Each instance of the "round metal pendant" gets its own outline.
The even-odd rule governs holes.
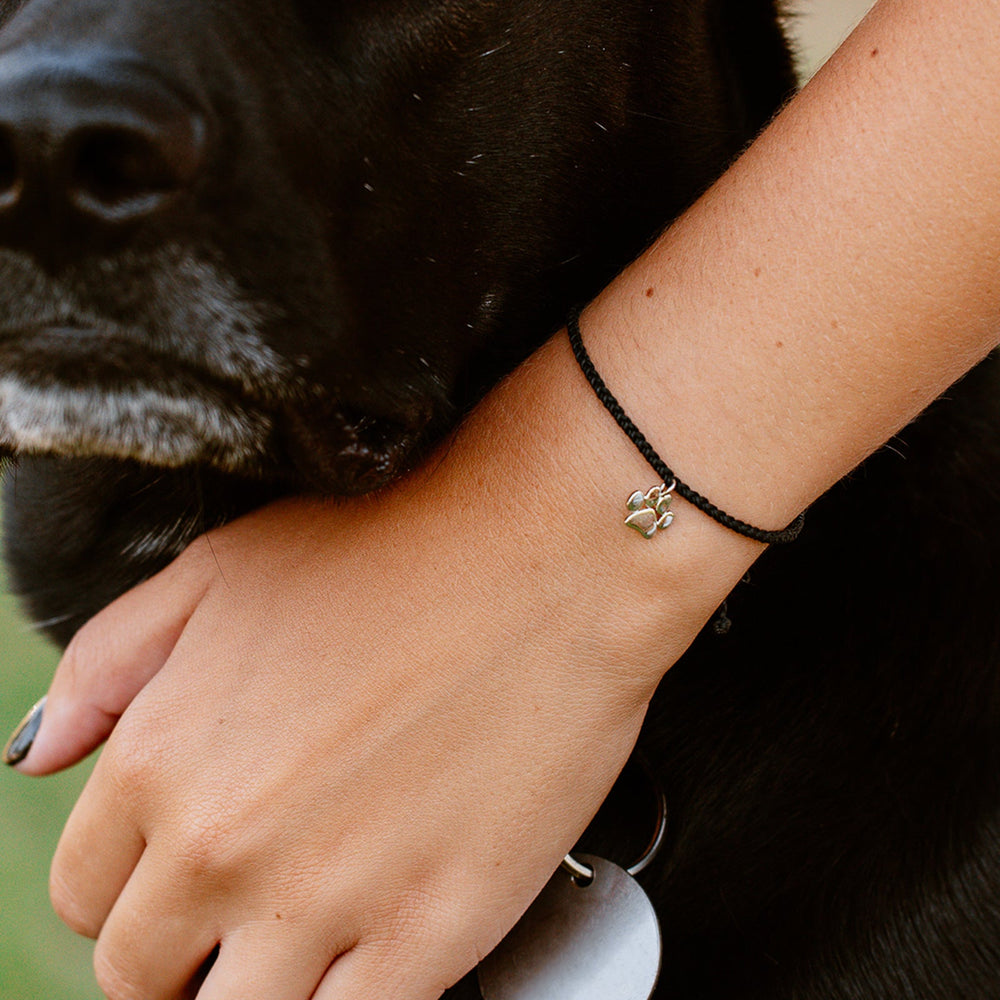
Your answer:
[[[637,881],[619,866],[595,856],[576,856],[594,870],[593,881],[582,886],[560,868],[506,939],[479,965],[478,974],[483,1000],[651,1000],[659,974],[662,950],[659,924],[651,902]]]

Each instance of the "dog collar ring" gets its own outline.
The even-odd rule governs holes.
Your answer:
[[[667,827],[667,808],[665,796],[661,788],[657,787],[657,815],[655,832],[649,844],[639,859],[624,871],[633,878],[648,868],[658,854],[665,838]],[[590,867],[578,860],[570,853],[564,859],[560,867],[575,880],[579,883],[586,884],[592,879],[594,874]]]
[[[662,791],[658,790],[657,830],[642,857],[627,870],[598,856],[568,854],[561,866],[512,931],[478,967],[479,989],[484,1000],[550,1000],[556,996],[568,1000],[651,1000],[661,967],[662,943],[657,916],[649,898],[634,877],[653,861],[663,843],[667,821],[666,806]]]

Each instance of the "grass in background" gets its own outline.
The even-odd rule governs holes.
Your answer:
[[[0,765],[0,982],[0,1000],[97,1000],[100,994],[91,971],[92,944],[77,938],[58,921],[48,902],[47,885],[49,864],[64,822],[90,771],[87,763],[61,776],[39,780],[25,778]],[[12,597],[0,592],[0,746],[33,703],[44,693],[58,658],[54,648],[26,626]]]

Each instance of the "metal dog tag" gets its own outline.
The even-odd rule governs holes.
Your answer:
[[[560,868],[522,918],[493,953],[481,963],[477,972],[483,1000],[650,1000],[658,980],[662,951],[660,931],[654,907],[640,885],[627,871],[604,859],[586,855],[574,856],[593,870],[593,879],[584,885]]]

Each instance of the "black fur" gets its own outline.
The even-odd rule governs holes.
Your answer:
[[[0,189],[19,167],[20,137],[4,139],[26,53],[130,52],[141,69],[101,63],[93,72],[156,91],[162,107],[181,101],[206,129],[197,172],[155,213],[126,225],[82,216],[46,189],[52,210],[39,216],[0,207],[0,369],[36,386],[149,386],[156,378],[207,407],[235,407],[268,429],[262,447],[240,458],[209,448],[194,461],[143,463],[100,440],[20,456],[5,489],[5,528],[10,569],[30,611],[61,643],[106,602],[165,563],[194,535],[284,492],[360,492],[393,476],[445,431],[486,388],[559,326],[569,305],[594,293],[722,170],[789,94],[793,78],[771,0],[503,0],[354,0],[28,0],[0,3]],[[667,788],[670,840],[645,882],[659,909],[667,952],[659,996],[699,1000],[851,1000],[883,996],[949,1000],[1000,997],[1000,853],[997,838],[1000,629],[997,613],[1000,373],[991,359],[816,507],[798,544],[768,553],[728,603],[734,628],[726,638],[707,632],[661,685],[641,742]],[[198,287],[184,286],[183,253],[208,262],[254,305],[261,340],[288,364],[284,384],[207,375],[185,337],[200,338]],[[590,833],[593,847],[624,859],[633,848],[609,810]],[[86,315],[39,333],[58,294],[69,294]],[[448,995],[455,1000],[478,996],[471,977]],[[196,305],[174,302],[178,282]]]

